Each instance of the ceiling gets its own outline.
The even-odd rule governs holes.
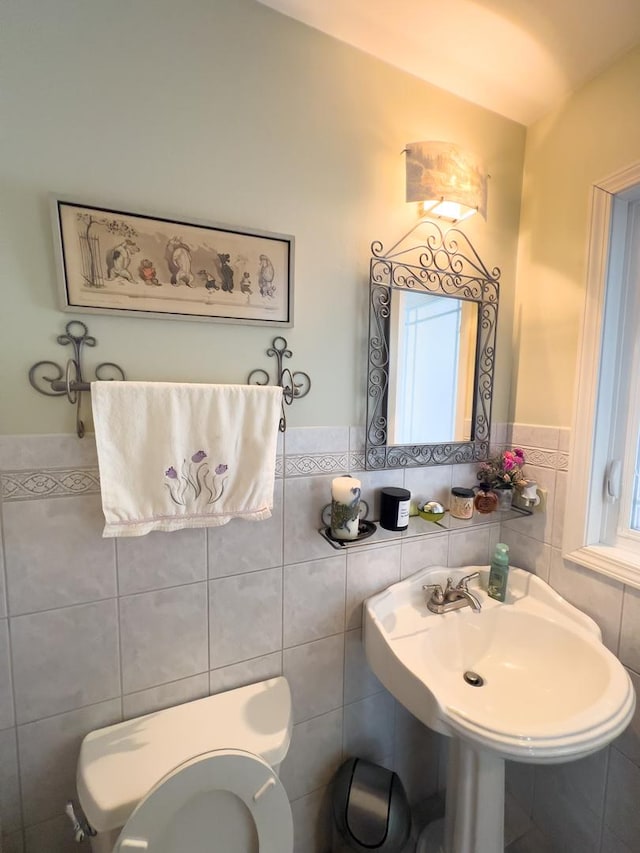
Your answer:
[[[268,6],[431,83],[522,124],[530,124],[640,41],[640,0],[258,0]]]

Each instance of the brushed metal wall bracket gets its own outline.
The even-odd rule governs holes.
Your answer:
[[[276,358],[276,376],[273,384],[280,385],[283,389],[282,411],[279,426],[280,432],[286,432],[286,413],[285,406],[290,406],[295,399],[301,399],[307,395],[311,387],[311,380],[307,373],[300,371],[293,371],[283,366],[283,359],[292,357],[292,352],[288,347],[287,341],[284,337],[278,336],[273,339],[271,346],[266,351],[267,356]],[[270,384],[270,374],[263,369],[254,369],[248,376],[247,384],[266,385]]]
[[[69,358],[64,369],[56,362],[45,360],[37,362],[30,368],[28,376],[31,386],[41,394],[55,397],[66,396],[69,402],[76,406],[76,430],[78,437],[82,438],[85,433],[85,427],[81,415],[82,393],[90,390],[90,382],[85,380],[82,361],[84,347],[96,347],[97,340],[89,334],[87,325],[79,321],[70,321],[66,325],[64,334],[58,335],[57,343],[63,346],[71,346],[73,350],[73,357]],[[111,362],[103,362],[94,369],[95,380],[108,380],[112,379],[125,380],[125,373],[118,364]]]

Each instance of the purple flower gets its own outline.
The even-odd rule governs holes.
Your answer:
[[[198,463],[200,462],[207,457],[207,455],[205,451],[201,450],[198,450],[191,458],[193,463]]]
[[[219,475],[223,474],[227,471],[228,467],[226,464],[220,464],[215,468],[215,473]]]
[[[165,471],[165,476],[172,479],[177,479],[177,473],[174,467],[172,466]]]

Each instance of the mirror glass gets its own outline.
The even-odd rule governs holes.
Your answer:
[[[463,232],[453,228],[443,234],[434,222],[420,223],[424,242],[408,246],[409,234],[386,253],[380,243],[373,243],[370,276],[370,311],[366,465],[369,469],[483,460],[488,454],[498,298],[499,269],[488,270]]]
[[[478,314],[478,303],[421,292],[396,290],[391,294],[390,363],[397,367],[389,374],[389,423],[388,436],[390,444],[424,444],[471,440]]]

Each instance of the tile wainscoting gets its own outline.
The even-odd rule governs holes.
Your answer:
[[[475,466],[449,466],[382,472],[363,472],[363,430],[348,427],[290,429],[280,444],[273,518],[250,527],[236,520],[222,528],[154,534],[137,539],[104,539],[93,437],[57,436],[0,437],[0,474],[2,485],[2,570],[0,574],[0,813],[5,853],[71,853],[76,850],[63,812],[66,799],[75,795],[74,776],[79,743],[87,730],[278,674],[287,675],[293,691],[295,723],[291,749],[280,773],[292,803],[296,835],[295,853],[327,853],[331,849],[330,780],[343,759],[354,754],[392,767],[400,774],[413,804],[418,804],[442,788],[445,749],[441,739],[420,725],[385,691],[366,665],[361,639],[361,600],[424,566],[486,563],[499,537],[510,543],[513,562],[539,574],[598,621],[608,644],[634,672],[640,672],[640,640],[635,632],[640,596],[563,563],[559,552],[568,455],[567,430],[517,426],[495,430],[497,444],[512,439],[527,451],[530,473],[548,492],[548,513],[504,524],[432,535],[423,539],[337,552],[318,535],[320,509],[329,501],[332,476],[349,472],[362,479],[364,497],[377,509],[376,492],[383,485],[404,485],[417,497],[447,500],[450,486],[475,484]],[[634,735],[638,722],[613,748],[575,765],[537,769],[523,765],[509,766],[509,791],[521,832],[535,823],[568,852],[637,850],[640,831],[627,797],[640,796],[640,745]]]
[[[541,766],[510,763],[507,768],[507,791],[534,825],[534,829],[509,848],[509,853],[631,853],[640,850],[640,815],[637,805],[640,801],[640,715],[638,711],[628,730],[609,747],[582,760],[565,764]],[[564,510],[566,500],[570,430],[515,424],[508,429],[507,438],[510,445],[523,447],[527,459],[526,474],[547,490],[547,512],[502,525],[501,540],[509,544],[512,563],[536,573],[569,601],[592,617],[600,627],[605,643],[627,667],[637,692],[640,683],[640,592],[563,560],[561,550]]]

